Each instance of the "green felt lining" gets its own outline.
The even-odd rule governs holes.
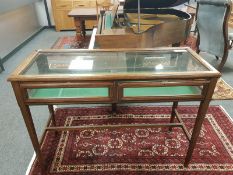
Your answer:
[[[68,98],[81,98],[100,97],[107,97],[109,96],[108,89],[107,87],[102,87],[98,88],[44,88],[32,89],[28,90],[29,98]]]
[[[142,96],[169,96],[186,95],[200,95],[201,93],[201,91],[199,87],[193,86],[171,86],[169,87],[151,87],[129,88],[124,88],[123,91],[123,96],[125,97]]]
[[[105,23],[105,28],[107,29],[111,29],[113,25],[112,15],[109,13],[106,14]]]
[[[101,97],[108,97],[109,95],[109,91],[107,87],[102,87],[98,88],[46,88],[30,89],[28,90],[29,98],[33,99],[34,98],[40,98],[38,99],[45,98],[80,98]],[[200,95],[201,91],[199,87],[193,86],[172,86],[170,87],[140,87],[124,88],[123,91],[123,96],[126,97],[151,96],[167,96],[188,95]]]

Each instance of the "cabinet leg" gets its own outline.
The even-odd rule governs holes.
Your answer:
[[[22,114],[24,121],[28,131],[28,133],[30,137],[34,150],[35,150],[38,161],[41,167],[41,171],[44,172],[44,166],[42,153],[40,149],[40,145],[39,142],[35,128],[32,117],[29,106],[24,103],[23,94],[20,87],[18,83],[12,83],[12,87],[13,87],[16,98]]]
[[[177,100],[176,102],[173,102],[172,110],[171,114],[170,123],[174,123],[175,117],[175,111],[177,108],[178,104]],[[172,127],[169,127],[169,131],[172,131]]]
[[[210,101],[209,100],[205,102],[202,101],[201,103],[198,111],[196,120],[194,125],[192,134],[191,139],[189,143],[189,145],[185,160],[184,165],[186,167],[187,167],[191,159],[192,155],[193,152],[196,144],[196,142],[201,130],[202,124],[204,120],[209,104]]]

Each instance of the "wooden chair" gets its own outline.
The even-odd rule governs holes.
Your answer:
[[[96,6],[97,20],[97,25],[99,20],[100,11],[109,11],[110,9],[113,5],[111,2],[111,0],[96,0]]]
[[[117,0],[115,0],[113,4],[111,3],[112,4],[107,4],[106,2],[105,7],[104,9],[101,5],[101,7],[100,9],[97,5],[97,11],[98,13],[97,15],[98,19],[97,17],[98,22],[97,33],[99,34],[103,29],[108,28],[112,28],[116,23],[117,15],[118,17],[117,13],[119,5],[119,1]],[[109,5],[107,8],[106,4]],[[106,10],[107,9],[109,10]]]
[[[221,60],[222,58],[221,62],[218,67],[218,70],[221,71],[227,59],[228,55],[228,51],[233,42],[229,43],[229,41],[233,41],[233,34],[229,34],[230,38],[228,36],[228,22],[232,6],[231,0],[198,0],[197,3],[197,26],[198,32],[197,51],[198,54],[201,51],[203,51],[211,54],[216,56],[217,60],[220,56]]]
[[[95,37],[97,33],[99,33],[102,28],[107,26],[111,28],[112,27],[114,23],[114,19],[116,18],[117,14],[118,7],[119,5],[119,1],[117,0],[115,0],[113,5],[107,2],[106,1],[102,7],[102,4],[98,4],[96,0],[96,6],[97,16],[98,26],[94,28],[92,33],[91,38],[88,49],[93,49],[95,44]],[[103,24],[103,15],[107,18],[104,20],[105,24]]]

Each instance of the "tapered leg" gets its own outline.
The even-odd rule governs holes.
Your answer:
[[[198,112],[196,120],[194,125],[192,134],[187,153],[185,160],[184,166],[187,167],[191,159],[193,151],[195,147],[197,139],[200,133],[202,125],[203,122],[209,105],[210,101],[211,100],[206,100],[205,102],[203,101],[201,102]]]
[[[80,25],[81,29],[80,27],[81,31],[81,36],[83,37],[83,41],[84,39],[85,41],[86,33],[85,29],[86,31],[85,26],[85,21],[83,19],[81,22],[81,27]]]
[[[38,161],[41,167],[42,174],[44,174],[44,167],[42,153],[40,149],[39,141],[37,136],[35,128],[31,114],[29,106],[24,103],[23,94],[18,83],[12,83],[12,87],[13,87],[16,98],[22,114],[25,124],[27,128],[28,132],[29,135],[33,146],[36,153],[36,155],[38,159]]]
[[[176,102],[173,102],[172,111],[170,121],[170,123],[173,123],[175,118],[175,109],[177,109],[178,104],[177,100]],[[169,131],[172,131],[172,127],[169,127]]]

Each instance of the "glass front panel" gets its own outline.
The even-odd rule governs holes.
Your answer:
[[[28,89],[28,95],[30,99],[40,99],[57,98],[90,98],[105,97],[109,97],[109,89],[106,87],[103,87],[99,88],[44,88]]]
[[[208,71],[208,69],[206,68],[191,55],[187,50],[181,49],[170,51],[152,51],[142,52],[136,51],[128,52],[109,52],[105,51],[97,52],[83,52],[71,53],[67,52],[39,53],[35,59],[32,63],[22,74],[27,75],[37,75],[66,74],[72,74],[76,76],[86,74],[118,74],[125,73],[123,74],[138,73],[144,74],[146,73],[153,74],[165,72],[181,72],[204,71]]]
[[[172,96],[189,95],[201,95],[201,90],[199,87],[193,86],[171,86],[169,87],[140,87],[124,88],[123,91],[123,97],[132,97],[149,96]]]

